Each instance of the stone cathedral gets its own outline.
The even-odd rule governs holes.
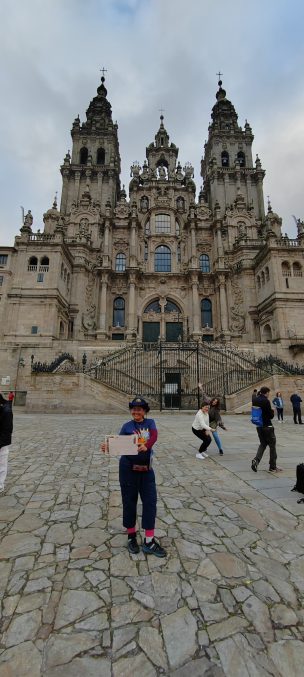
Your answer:
[[[48,358],[63,350],[117,349],[128,342],[187,341],[229,342],[260,354],[277,354],[289,360],[304,347],[304,291],[303,286],[304,224],[298,219],[298,237],[292,240],[281,232],[282,221],[269,204],[265,215],[263,188],[264,170],[258,156],[252,157],[253,133],[249,123],[239,127],[237,111],[227,98],[220,79],[201,161],[202,186],[197,194],[192,164],[182,167],[178,159],[178,147],[171,141],[162,116],[154,140],[148,144],[143,164],[132,164],[129,196],[120,182],[121,163],[117,125],[114,121],[103,76],[100,85],[86,112],[86,121],[75,118],[71,130],[72,150],[66,154],[61,166],[62,188],[60,208],[56,198],[53,205],[43,216],[44,227],[35,231],[31,211],[27,212],[13,247],[0,247],[0,311],[2,347],[11,351],[20,345],[39,356],[39,350],[48,349]]]

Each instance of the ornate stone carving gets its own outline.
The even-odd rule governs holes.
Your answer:
[[[233,333],[244,333],[245,329],[245,314],[243,308],[243,295],[242,290],[238,283],[232,279],[231,282],[231,287],[233,298],[233,304],[230,308],[230,331]]]
[[[85,311],[82,315],[82,324],[83,328],[87,331],[94,331],[96,328],[96,306],[92,299],[93,295],[93,291],[95,283],[95,278],[93,273],[91,272],[88,277],[88,282],[86,288],[85,297],[86,307]]]

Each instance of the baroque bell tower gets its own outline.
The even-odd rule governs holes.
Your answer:
[[[70,213],[72,205],[77,203],[85,191],[89,192],[92,200],[99,205],[103,213],[108,202],[115,208],[120,188],[120,160],[117,123],[113,123],[111,105],[107,99],[107,90],[104,84],[105,79],[102,75],[101,83],[97,89],[97,94],[92,100],[86,112],[86,122],[80,123],[79,115],[75,119],[71,130],[72,142],[72,154],[68,151],[65,157],[61,170],[63,182],[60,212],[64,216]]]
[[[226,92],[222,87],[222,79],[218,81],[219,88],[216,96],[217,100],[212,110],[212,119],[208,131],[208,138],[204,148],[204,154],[201,164],[201,175],[204,180],[204,192],[211,210],[218,209],[221,218],[241,194],[248,208],[252,210],[256,220],[263,220],[265,216],[263,190],[263,181],[265,174],[257,155],[254,166],[252,156],[252,143],[254,138],[251,127],[246,120],[244,129],[238,125],[238,116],[233,105],[226,97]]]

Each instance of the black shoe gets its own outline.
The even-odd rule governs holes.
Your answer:
[[[222,449],[220,449],[219,452],[220,455],[224,455],[222,454],[224,453]]]
[[[135,535],[130,538],[128,538],[128,549],[131,554],[137,554],[141,551],[140,550],[137,540],[136,535]]]
[[[151,542],[147,543],[145,539],[143,544],[142,549],[145,554],[152,554],[160,558],[166,557],[167,553],[166,552],[154,538]]]
[[[257,468],[258,464],[256,460],[257,459],[253,459],[251,465],[251,469],[255,472],[257,472]]]

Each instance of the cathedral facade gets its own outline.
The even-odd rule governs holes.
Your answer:
[[[113,124],[111,108],[103,78],[87,110],[85,123],[75,118],[71,131],[73,151],[67,153],[61,166],[62,190],[60,207],[55,199],[53,206],[44,215],[44,232],[35,232],[30,210],[26,215],[13,247],[0,247],[0,327],[2,347],[12,348],[22,346],[39,356],[39,349],[48,348],[49,354],[74,346],[106,346],[110,350],[131,341],[147,342],[166,341],[207,341],[226,342],[264,354],[274,353],[290,360],[304,345],[304,289],[303,284],[304,226],[298,221],[298,237],[293,240],[281,234],[282,221],[269,205],[265,215],[263,188],[264,170],[258,157],[252,158],[253,132],[248,122],[240,128],[234,105],[228,100],[220,80],[201,163],[202,186],[197,198],[193,167],[189,163],[182,167],[178,160],[178,148],[169,138],[162,115],[154,141],[147,146],[144,165],[132,164],[128,197],[120,182],[120,157],[117,124]]]

